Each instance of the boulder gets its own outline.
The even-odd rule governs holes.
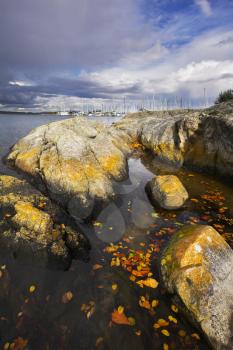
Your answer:
[[[28,259],[34,263],[41,266],[58,269],[67,269],[71,262],[72,258],[83,258],[88,256],[88,252],[90,248],[89,243],[83,234],[77,232],[74,225],[64,212],[55,205],[47,198],[25,181],[9,176],[2,175],[0,178],[0,237],[1,247],[3,251],[9,251],[13,256],[22,260],[28,261]]]
[[[149,195],[153,203],[158,205],[165,209],[172,210],[178,209],[182,207],[188,198],[188,194],[186,190],[181,182],[177,176],[173,175],[163,175],[159,176],[155,176],[147,185]]]
[[[219,349],[229,350],[233,348],[233,252],[230,247],[216,230],[210,226],[200,225],[193,225],[184,227],[174,235],[163,252],[161,258],[161,275],[164,285],[168,292],[172,294],[177,304],[179,304],[180,308],[189,318],[204,334],[214,349]]]
[[[35,184],[48,193],[50,197],[67,209],[70,214],[76,219],[87,219],[93,212],[98,203],[107,201],[114,195],[114,191],[113,187],[114,181],[119,181],[127,177],[127,164],[126,157],[130,150],[128,143],[129,137],[124,133],[119,132],[94,121],[89,121],[84,118],[73,118],[48,124],[37,128],[33,130],[25,137],[18,141],[12,149],[8,157],[8,161],[17,168],[30,176],[34,180]]]
[[[197,170],[206,171],[217,174],[233,177],[233,102],[229,101],[203,110],[180,110],[136,113],[127,116],[117,124],[117,129],[124,131],[143,145],[145,149],[150,151],[159,159],[170,163],[178,167],[187,166]]]

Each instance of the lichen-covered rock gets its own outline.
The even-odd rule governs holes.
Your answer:
[[[139,141],[146,149],[151,151],[155,156],[178,167],[185,166],[193,167],[199,170],[205,170],[223,175],[233,176],[233,102],[231,101],[203,110],[180,110],[156,112],[146,112],[133,114],[126,116],[123,120],[118,123],[117,128],[125,132]]]
[[[186,190],[181,182],[177,176],[173,175],[162,175],[160,176],[155,176],[147,185],[149,195],[153,203],[157,204],[163,208],[169,210],[178,209],[183,206],[185,202],[188,198],[188,194]]]
[[[35,181],[37,185],[42,184],[44,190],[48,191],[51,198],[64,206],[75,219],[84,219],[90,216],[94,209],[97,202],[105,202],[114,195],[113,182],[121,180],[127,176],[127,167],[126,156],[130,149],[127,142],[128,138],[126,134],[120,133],[116,133],[116,130],[106,127],[102,124],[92,121],[88,121],[84,118],[75,118],[51,123],[47,125],[39,127],[33,130],[25,137],[18,141],[11,151],[8,157],[8,161],[19,169],[32,177]]]
[[[168,292],[173,294],[176,301],[180,306],[182,311],[186,313],[191,320],[197,326],[201,329],[214,349],[232,350],[233,346],[233,254],[232,250],[217,231],[210,226],[198,225],[193,225],[184,227],[174,235],[162,254],[161,261],[161,274],[163,282]]]
[[[0,238],[1,248],[8,251],[15,257],[25,260],[29,259],[38,265],[58,269],[64,269],[68,268],[71,262],[72,258],[84,257],[84,253],[88,256],[89,245],[88,241],[81,233],[77,233],[72,225],[69,218],[55,205],[25,181],[9,176],[2,175],[0,178]]]

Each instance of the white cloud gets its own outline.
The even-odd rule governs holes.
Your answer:
[[[212,14],[212,9],[209,1],[207,0],[195,0],[197,5],[199,6],[201,10],[204,14],[204,15],[209,16],[213,15]]]
[[[219,42],[233,35],[233,32],[214,31],[201,36],[190,43],[178,49],[166,51],[162,61],[158,60],[153,61],[154,55],[147,55],[142,52],[138,64],[136,59],[130,66],[130,57],[121,62],[117,67],[105,69],[89,73],[82,73],[81,78],[92,83],[99,85],[100,90],[104,87],[108,89],[110,94],[114,97],[122,98],[127,95],[130,98],[141,98],[144,96],[160,94],[185,94],[193,98],[201,98],[203,95],[203,88],[206,88],[210,97],[214,99],[219,90],[225,89],[233,85],[233,43],[219,47]],[[124,93],[125,89],[129,93]],[[143,59],[145,64],[142,65]]]
[[[9,81],[9,85],[22,87],[26,87],[33,86],[34,84],[30,82],[26,81]]]

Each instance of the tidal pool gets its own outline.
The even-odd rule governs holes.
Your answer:
[[[226,182],[207,175],[198,174],[189,170],[172,168],[158,162],[149,154],[143,156],[139,153],[129,160],[129,179],[121,183],[115,183],[115,199],[101,211],[94,221],[88,224],[83,224],[79,227],[89,238],[92,247],[89,261],[74,260],[69,271],[52,271],[35,267],[30,263],[21,262],[3,251],[0,257],[0,320],[1,348],[10,349],[10,344],[15,343],[15,349],[45,350],[86,350],[99,349],[114,350],[197,349],[210,349],[198,331],[180,314],[160,284],[144,286],[138,283],[145,270],[151,280],[159,281],[158,260],[161,248],[165,245],[173,233],[186,223],[199,223],[212,225],[223,235],[232,246],[233,218],[232,214],[233,202],[233,188]],[[176,173],[187,188],[190,198],[183,210],[167,211],[153,207],[148,200],[144,187],[154,174]],[[57,117],[34,116],[30,118],[24,116],[0,117],[0,145],[3,156],[7,153],[9,146],[35,126],[51,121]],[[14,171],[7,168],[1,162],[0,172],[15,175]]]

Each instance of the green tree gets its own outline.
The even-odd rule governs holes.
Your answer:
[[[233,100],[233,90],[231,89],[229,89],[223,92],[220,92],[220,93],[215,102],[215,104],[219,104],[219,103],[231,100]]]

